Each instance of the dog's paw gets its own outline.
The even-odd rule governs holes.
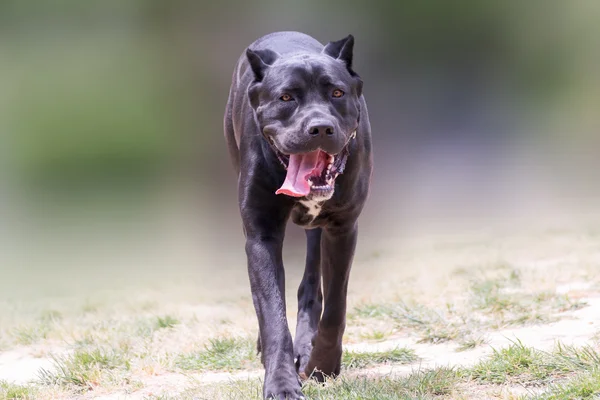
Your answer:
[[[289,372],[278,370],[266,377],[264,391],[265,395],[265,399],[272,400],[272,399],[279,400],[295,400],[304,399],[301,389],[301,384],[296,373],[292,371]]]
[[[296,393],[283,392],[276,395],[272,395],[268,397],[266,397],[266,399],[271,400],[304,400],[305,398],[301,393],[301,392],[298,394]]]
[[[284,389],[276,391],[267,392],[265,399],[270,400],[304,400],[305,398],[302,393],[299,386],[298,389]]]
[[[305,374],[320,382],[324,382],[326,378],[331,378],[340,375],[342,350],[341,346],[337,347],[326,348],[317,344],[312,352],[311,356],[305,370]]]
[[[295,363],[296,371],[302,380],[307,380],[307,375],[305,371],[309,362],[312,349],[312,345],[308,344],[303,345],[305,346],[299,346],[294,350],[295,358]]]

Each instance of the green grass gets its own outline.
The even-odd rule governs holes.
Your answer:
[[[134,324],[121,324],[124,332],[133,330],[132,335],[147,338],[152,336],[157,331],[163,329],[169,329],[174,327],[181,322],[174,317],[169,315],[163,316],[149,317],[143,317],[136,320]]]
[[[256,326],[254,319],[238,319],[238,310],[251,310],[251,297],[237,297],[224,305],[237,313],[209,316],[205,321],[204,308],[188,318],[190,302],[199,301],[194,297],[183,297],[180,286],[163,299],[158,296],[165,288],[157,283],[156,288],[145,288],[132,299],[129,287],[122,297],[95,295],[69,305],[60,299],[24,307],[0,304],[5,308],[0,336],[0,345],[10,348],[20,339],[23,343],[42,342],[32,348],[32,356],[44,356],[49,351],[65,350],[67,355],[55,360],[55,367],[42,374],[41,382],[22,386],[0,387],[0,398],[69,398],[83,395],[130,393],[134,388],[136,378],[145,382],[148,390],[165,379],[170,383],[181,379],[170,374],[186,375],[214,371],[248,371],[262,377],[262,369],[256,353],[254,336],[250,330],[239,339],[228,336]],[[516,343],[498,350],[472,367],[458,367],[453,370],[436,369],[403,376],[407,370],[420,368],[417,355],[409,349],[373,352],[343,352],[343,374],[321,386],[313,382],[304,383],[307,399],[429,399],[433,398],[466,399],[475,392],[481,398],[490,398],[502,392],[517,399],[511,390],[522,395],[521,385],[526,387],[527,399],[585,399],[600,394],[596,383],[600,362],[596,347],[573,348],[564,346],[545,352]],[[425,297],[408,290],[405,302],[387,302],[360,305],[351,312],[350,341],[382,340],[397,334],[427,343],[451,342],[450,351],[468,351],[485,343],[484,337],[492,330],[507,326],[546,322],[558,312],[577,310],[586,304],[535,286],[518,275],[505,266],[492,271],[468,267],[461,286],[448,291],[454,298],[441,296]],[[260,399],[262,388],[260,379],[237,382],[228,380],[207,388],[199,383],[181,395],[175,391],[154,391],[154,399],[182,398],[219,399]],[[408,364],[413,366],[374,368],[379,365]],[[211,332],[217,337],[205,344],[205,336]],[[542,286],[553,284],[551,279],[543,281]],[[181,298],[181,310],[174,307]],[[394,374],[380,376],[390,369]]]
[[[109,350],[97,349],[90,350],[84,349],[78,349],[73,354],[63,357],[54,357],[53,368],[40,370],[40,383],[49,386],[56,385],[62,387],[78,387],[84,389],[92,389],[97,386],[110,383],[118,383],[119,376],[130,370],[131,366],[129,360],[124,352],[118,352],[113,349]]]
[[[247,368],[260,367],[260,363],[256,354],[256,346],[255,341],[247,338],[212,338],[202,349],[186,354],[180,355],[175,362],[176,366],[184,370],[238,370]]]
[[[61,312],[54,310],[42,310],[36,318],[28,318],[28,321],[9,330],[9,336],[14,343],[21,345],[30,345],[41,341],[48,338],[51,334],[55,333],[57,327],[63,318],[63,316]]]
[[[0,381],[0,400],[27,399],[34,399],[37,392],[37,389],[31,386],[20,385],[9,383],[5,381]]]
[[[466,325],[463,320],[452,321],[449,312],[437,311],[427,307],[417,304],[407,304],[403,302],[398,303],[370,304],[365,304],[357,306],[353,311],[350,318],[356,320],[362,318],[383,318],[392,320],[398,327],[405,328],[409,328],[418,332],[420,336],[419,342],[424,343],[441,343],[455,340],[471,332],[464,330]]]
[[[355,322],[363,322],[369,319],[387,320],[397,329],[409,329],[419,334],[419,343],[441,343],[455,341],[459,343],[458,351],[466,351],[484,343],[482,339],[473,339],[477,332],[504,328],[514,326],[548,323],[558,319],[556,313],[579,309],[586,306],[584,302],[573,300],[566,295],[560,295],[550,292],[529,292],[521,288],[521,279],[518,271],[502,265],[502,273],[500,277],[478,279],[471,282],[468,301],[445,304],[444,308],[431,308],[420,304],[400,302],[360,304],[349,313],[349,319]]]
[[[520,283],[520,276],[517,270],[512,270],[507,277],[492,279],[486,279],[479,281],[475,281],[472,285],[471,289],[472,295],[472,303],[474,308],[494,313],[509,310],[519,306],[518,302],[516,302],[514,295],[505,293],[501,290],[510,287],[517,287]]]
[[[35,343],[39,341],[47,338],[51,330],[51,329],[48,323],[41,323],[33,325],[27,325],[18,327],[12,330],[11,335],[15,342],[21,345],[29,345]]]
[[[479,336],[475,336],[473,337],[466,337],[459,341],[459,345],[456,349],[457,352],[459,352],[471,350],[477,347],[487,343],[487,340],[483,337]]]
[[[446,368],[440,368],[432,370],[417,371],[407,376],[401,377],[348,377],[343,375],[337,379],[329,380],[323,385],[310,380],[304,383],[303,392],[307,400],[392,400],[427,399],[438,396],[446,396],[452,394],[459,378],[455,370]],[[189,390],[176,398],[185,399],[237,400],[262,399],[262,383],[261,379],[232,381],[226,384],[196,387]],[[156,397],[152,399],[168,399],[168,397]]]
[[[572,400],[576,399],[580,400],[589,399],[597,399],[600,395],[600,369],[595,369],[591,371],[577,376],[565,382],[552,385],[548,390],[541,394],[529,397],[526,399],[535,400]]]
[[[55,322],[60,321],[63,317],[62,313],[56,310],[43,310],[40,315],[39,320],[46,323],[51,323]]]
[[[508,276],[492,279],[486,279],[473,282],[471,289],[471,302],[473,306],[473,311],[478,311],[488,316],[493,316],[493,322],[486,324],[493,328],[515,325],[522,325],[553,322],[556,318],[551,313],[575,310],[585,307],[587,303],[572,299],[565,295],[557,295],[556,293],[547,291],[535,292],[526,291],[521,288],[520,275],[517,270],[511,270]]]
[[[360,318],[370,318],[393,317],[395,310],[395,304],[379,303],[369,303],[367,304],[361,304],[355,307],[353,311],[348,315],[348,319],[354,320]]]
[[[390,334],[391,333],[383,331],[377,330],[375,330],[370,332],[362,333],[359,335],[361,339],[371,341],[382,341],[386,339]]]
[[[432,370],[415,372],[405,377],[395,378],[388,377],[374,378],[361,377],[355,378],[343,378],[330,382],[324,386],[310,382],[304,386],[303,390],[307,399],[322,400],[344,399],[353,400],[371,400],[422,399],[451,394],[458,380],[455,370],[444,368],[439,368]]]
[[[329,380],[323,385],[310,380],[304,383],[303,390],[307,400],[331,400],[335,399],[360,400],[395,400],[444,398],[465,399],[473,392],[488,393],[491,385],[516,385],[546,387],[546,391],[540,394],[517,397],[523,400],[562,400],[591,399],[600,394],[600,355],[593,347],[575,347],[559,345],[551,352],[544,352],[528,347],[517,341],[497,351],[471,368],[441,368],[413,372],[405,376],[389,376],[342,374],[339,378]],[[178,399],[208,398],[217,400],[261,399],[262,382],[260,378],[192,388],[183,393]],[[395,357],[393,352],[371,353],[344,353],[342,362],[355,368],[362,368],[379,363],[404,361],[409,362],[414,361],[414,353],[406,349],[396,349]],[[168,399],[164,396],[153,399]]]
[[[497,384],[515,383],[520,384],[546,384],[558,378],[563,378],[575,372],[591,370],[600,367],[600,355],[591,347],[578,348],[559,345],[553,352],[545,352],[525,346],[518,341],[505,348],[496,351],[488,358],[480,362],[468,370],[466,374],[475,381]]]
[[[378,364],[390,363],[401,364],[408,364],[419,360],[419,358],[413,350],[406,348],[396,348],[392,350],[380,352],[358,352],[344,351],[342,358],[342,364],[346,369],[358,368],[362,368]]]
[[[578,347],[570,346],[565,346],[558,343],[553,355],[556,358],[573,366],[573,370],[590,370],[600,367],[600,355],[593,347],[589,346]]]
[[[470,377],[476,381],[496,384],[515,383],[523,384],[534,382],[546,381],[551,376],[570,372],[563,364],[554,362],[547,353],[522,345],[519,341],[506,348],[498,350],[494,349],[494,353],[487,359],[478,363],[470,369]]]
[[[157,317],[156,322],[156,328],[159,329],[167,328],[171,328],[178,324],[179,322],[176,318],[169,315],[167,315],[163,317]]]

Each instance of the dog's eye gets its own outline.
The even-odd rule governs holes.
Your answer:
[[[342,98],[340,97],[344,96],[344,92],[342,90],[338,89],[337,89],[332,92],[332,96],[335,98]]]
[[[283,94],[280,98],[281,101],[288,102],[293,100],[293,98],[288,94]]]

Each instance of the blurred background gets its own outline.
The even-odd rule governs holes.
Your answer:
[[[600,135],[600,4],[596,0],[564,1],[356,1],[207,1],[111,0],[88,2],[69,0],[35,1],[1,0],[0,5],[0,279],[3,292],[25,294],[52,280],[63,284],[46,289],[58,293],[83,281],[106,286],[126,285],[148,276],[177,278],[209,271],[234,271],[245,275],[243,238],[236,200],[236,179],[228,159],[222,131],[222,118],[234,65],[245,47],[262,35],[279,30],[302,30],[324,43],[355,34],[355,68],[362,77],[372,124],[376,162],[371,198],[361,220],[363,249],[382,240],[433,232],[483,229],[498,223],[527,221],[594,211],[600,199],[598,180]],[[296,261],[289,268],[302,268],[303,242],[296,248],[288,239],[285,256]],[[290,238],[303,238],[302,231],[290,225]]]

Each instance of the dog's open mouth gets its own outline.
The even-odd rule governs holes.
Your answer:
[[[341,154],[334,156],[327,153],[321,150],[317,150],[307,153],[287,155],[279,154],[280,158],[284,163],[287,159],[287,172],[285,180],[283,184],[276,192],[276,194],[283,194],[294,197],[303,197],[308,196],[325,198],[330,197],[334,189],[335,180],[339,174],[343,172],[346,157]]]

